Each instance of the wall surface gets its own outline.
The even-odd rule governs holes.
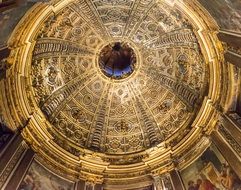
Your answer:
[[[74,188],[74,184],[55,175],[46,169],[36,161],[33,161],[33,162],[30,167],[21,184],[20,185],[19,190],[27,190],[31,189],[46,190],[57,190],[55,189],[62,190],[73,190]]]
[[[241,1],[239,0],[198,0],[208,11],[214,18],[217,22],[221,29],[236,32],[241,32]]]
[[[241,182],[237,175],[234,172],[227,162],[215,146],[216,145],[211,145],[197,160],[181,172],[181,176],[185,185],[186,189],[191,189],[195,187],[199,187],[200,188],[206,186],[206,185],[210,187],[210,189],[214,189],[214,187],[218,189],[233,189],[240,188],[241,186]]]
[[[0,35],[0,49],[3,47],[5,47],[8,40],[12,32],[17,24],[24,15],[27,10],[31,8],[34,4],[34,2],[24,2],[26,3],[22,3],[19,5],[10,9],[2,11],[0,11],[0,26],[1,30]]]

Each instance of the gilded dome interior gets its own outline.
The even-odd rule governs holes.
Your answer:
[[[220,11],[224,4],[231,15],[237,6],[224,0],[179,0],[52,0],[47,2],[38,2],[24,8],[25,13],[7,40],[7,48],[0,49],[0,71],[4,69],[4,76],[0,73],[0,119],[4,118],[4,125],[14,131],[14,137],[10,144],[10,153],[5,155],[1,153],[1,133],[0,137],[0,160],[2,155],[6,157],[0,166],[0,170],[11,171],[8,167],[13,167],[12,162],[25,170],[16,183],[9,181],[19,176],[10,174],[2,186],[0,181],[0,189],[5,185],[18,188],[21,180],[24,186],[30,174],[42,172],[44,180],[52,173],[57,185],[67,183],[66,189],[84,190],[161,190],[166,189],[170,190],[183,186],[180,190],[188,189],[190,180],[197,180],[195,175],[204,174],[208,178],[216,157],[220,164],[228,162],[241,178],[240,149],[240,129],[241,101],[240,54],[237,37],[240,41],[238,25],[240,19],[236,19],[235,15],[229,20]],[[217,176],[221,167],[217,166]],[[0,25],[6,21],[0,19]],[[7,10],[5,17],[11,13]],[[211,162],[206,165],[205,159]],[[220,14],[220,20],[215,15]]]
[[[57,13],[46,18],[36,34],[36,43],[34,47],[31,68],[31,80],[36,102],[48,120],[48,132],[53,136],[53,140],[60,146],[64,146],[63,142],[67,141],[70,147],[82,148],[107,154],[128,154],[140,152],[157,145],[164,146],[166,142],[179,141],[178,137],[190,126],[195,117],[204,96],[205,88],[206,64],[203,58],[199,44],[192,26],[187,17],[176,8],[171,7],[162,1],[142,1],[138,3],[134,1],[100,1],[75,1]]]

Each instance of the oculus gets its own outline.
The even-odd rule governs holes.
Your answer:
[[[136,60],[136,56],[133,49],[126,43],[122,42],[114,42],[109,44],[102,49],[100,53],[99,60],[99,66],[103,74],[107,76],[108,77],[115,79],[123,79],[131,75],[135,69]]]

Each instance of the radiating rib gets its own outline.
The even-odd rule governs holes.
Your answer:
[[[40,56],[43,56],[49,53],[50,53],[53,55],[55,53],[61,53],[61,54],[66,52],[71,53],[82,55],[90,55],[88,56],[94,55],[93,52],[93,50],[85,46],[81,45],[68,41],[59,39],[55,39],[47,38],[48,39],[43,38],[43,39],[38,40],[35,46],[34,52],[33,53],[33,57],[34,55],[36,59],[37,58]]]
[[[62,87],[52,93],[43,104],[41,108],[42,110],[47,116],[50,120],[51,121],[52,121],[62,108],[64,106],[65,106],[68,101],[75,96],[76,93],[83,88],[89,83],[91,82],[90,78],[94,79],[94,70],[91,70],[91,71],[76,78],[70,81],[70,82],[66,84]]]

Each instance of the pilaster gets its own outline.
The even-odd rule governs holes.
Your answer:
[[[234,148],[231,141],[230,143],[230,139],[229,141],[226,136],[226,139],[223,134],[222,135],[219,131],[215,131],[211,134],[211,138],[213,142],[219,150],[223,156],[227,161],[232,168],[237,174],[239,177],[240,179],[241,177],[241,160],[237,153],[234,149]]]
[[[154,179],[154,184],[156,188],[156,190],[164,190],[168,189],[169,190],[174,190],[175,188],[174,183],[173,185],[171,177],[169,174],[165,174],[163,175],[155,176]]]
[[[184,185],[181,178],[180,174],[177,170],[173,170],[170,172],[170,176],[175,190],[185,190]]]

